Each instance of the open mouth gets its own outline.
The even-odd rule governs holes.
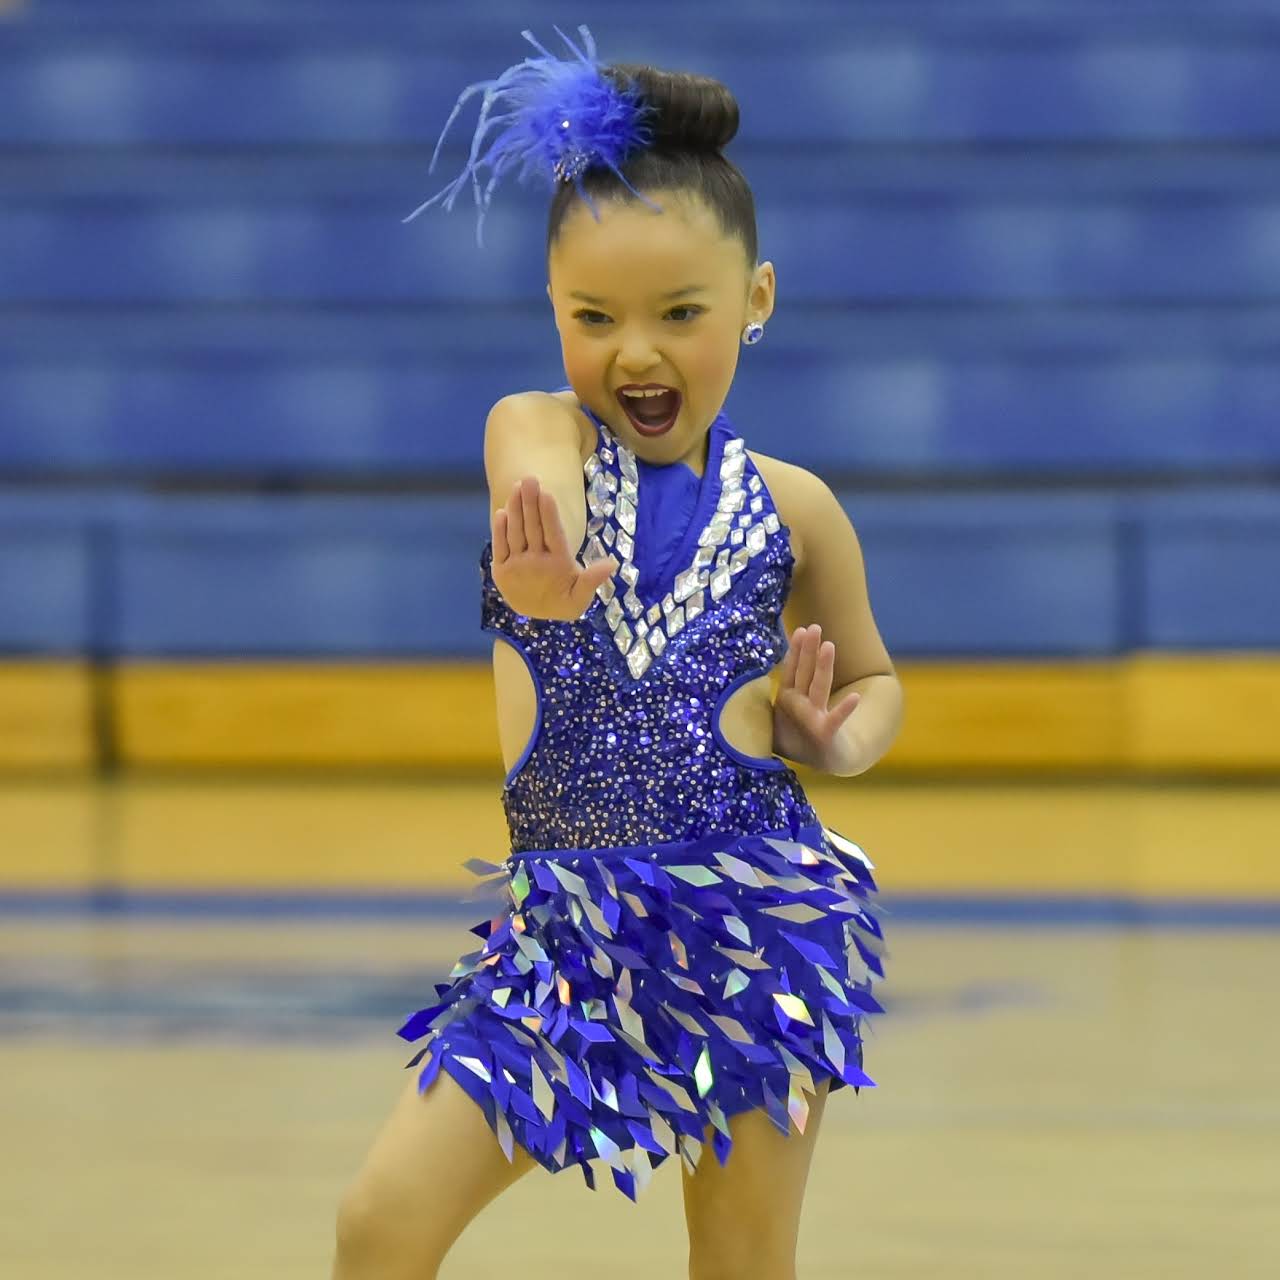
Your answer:
[[[633,427],[641,434],[647,436],[658,436],[669,430],[675,424],[682,402],[681,393],[672,389],[665,389],[659,394],[640,397],[628,395],[621,391],[617,392],[617,398]]]

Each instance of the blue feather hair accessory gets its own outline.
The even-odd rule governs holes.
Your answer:
[[[483,248],[482,229],[496,183],[510,170],[519,166],[519,180],[546,178],[553,187],[571,179],[599,222],[599,213],[582,186],[581,174],[591,167],[610,167],[636,196],[655,209],[659,207],[635,190],[620,172],[621,164],[652,141],[647,118],[651,112],[635,89],[621,89],[601,73],[593,37],[585,25],[578,26],[586,51],[579,50],[558,27],[554,28],[575,56],[567,61],[552,56],[527,29],[521,33],[542,55],[511,66],[496,78],[471,85],[462,92],[438,140],[429,170],[433,173],[443,139],[466,101],[482,89],[484,96],[466,167],[452,183],[402,220],[407,223],[444,196],[444,208],[450,211],[466,180],[471,180],[478,212],[477,243]],[[483,165],[493,170],[482,193],[478,175]],[[498,100],[505,97],[500,113],[491,113]],[[494,129],[500,130],[495,140],[487,137]],[[481,154],[487,139],[492,144]]]

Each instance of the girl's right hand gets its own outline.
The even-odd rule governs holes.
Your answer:
[[[584,568],[570,552],[553,494],[542,489],[536,477],[528,475],[515,485],[507,505],[494,511],[491,516],[493,553],[491,567],[494,582],[509,606],[522,616],[565,621],[580,619],[590,605],[597,587],[614,574],[620,565],[611,555]]]

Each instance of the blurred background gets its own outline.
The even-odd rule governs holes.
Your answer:
[[[429,176],[430,152],[460,91],[530,54],[523,27],[553,51],[585,21],[604,61],[641,61],[718,76],[739,96],[743,125],[728,153],[751,181],[779,299],[763,343],[743,353],[726,411],[750,447],[817,471],[839,495],[865,547],[872,606],[908,693],[904,733],[872,775],[804,780],[821,814],[876,861],[893,958],[866,1065],[882,1086],[830,1109],[803,1242],[808,1276],[998,1276],[1274,1275],[1279,1032],[1258,1014],[1280,955],[1280,4],[1275,0],[749,0],[729,5],[292,0],[0,0],[0,1071],[0,1132],[21,1157],[0,1173],[0,1264],[7,1275],[322,1275],[336,1200],[403,1080],[396,1028],[472,940],[463,861],[507,852],[479,558],[489,530],[481,445],[486,411],[503,394],[565,385],[542,257],[549,193],[504,184],[477,249],[472,204],[401,220],[461,170],[479,106],[471,101]],[[635,1242],[613,1275],[678,1274],[678,1177],[663,1177],[651,1233],[609,1191],[579,1238],[529,1245],[529,1275],[590,1273],[613,1232]],[[583,1187],[538,1176],[519,1185],[464,1237],[453,1275],[498,1275],[498,1232],[586,1207]]]

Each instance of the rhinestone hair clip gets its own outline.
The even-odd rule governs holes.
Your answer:
[[[588,168],[609,167],[639,199],[656,210],[657,206],[631,186],[619,171],[622,163],[653,140],[647,120],[652,112],[633,85],[622,90],[601,72],[593,37],[586,25],[577,27],[586,48],[580,51],[558,27],[553,27],[574,56],[567,61],[552,56],[527,29],[520,34],[543,56],[514,64],[494,79],[471,84],[462,92],[438,139],[429,170],[433,173],[443,140],[466,100],[483,90],[482,105],[466,165],[460,176],[403,220],[407,223],[443,197],[449,212],[467,179],[471,181],[478,213],[477,244],[483,248],[482,227],[497,183],[509,170],[519,167],[518,180],[547,179],[552,187],[571,179],[599,222],[599,213],[582,186],[581,176]],[[487,165],[492,172],[482,192],[478,170]]]

